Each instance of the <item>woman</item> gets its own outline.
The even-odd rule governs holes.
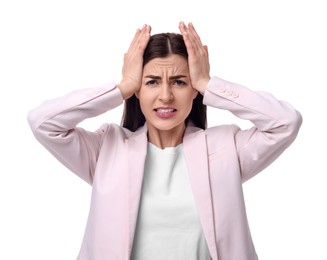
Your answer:
[[[78,260],[124,259],[188,259],[251,260],[258,259],[250,236],[241,184],[254,176],[275,160],[295,140],[303,119],[291,105],[263,92],[255,92],[245,87],[211,76],[207,48],[202,43],[193,25],[181,22],[179,26],[181,34],[159,34],[150,36],[151,28],[147,25],[137,31],[124,59],[122,80],[118,85],[113,83],[100,88],[79,90],[57,99],[46,101],[29,113],[28,120],[35,137],[62,163],[83,179],[92,185],[92,197],[89,216]],[[206,106],[227,110],[239,117],[250,121],[255,125],[251,128],[243,131],[237,125],[222,125],[206,129]],[[87,131],[76,126],[84,119],[97,116],[125,102],[122,126],[106,123],[96,132]]]

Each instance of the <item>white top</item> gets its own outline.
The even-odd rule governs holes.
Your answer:
[[[141,198],[132,254],[130,259],[135,260],[206,260],[211,259],[207,244],[203,233],[190,184],[187,167],[183,153],[183,145],[161,149],[148,142],[148,151],[145,163],[144,177]]]

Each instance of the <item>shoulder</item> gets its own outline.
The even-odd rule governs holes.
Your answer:
[[[101,126],[97,131],[98,133],[106,135],[106,136],[119,138],[126,139],[134,138],[140,135],[142,135],[145,131],[146,133],[146,127],[141,127],[134,132],[126,128],[114,123],[105,123],[101,125]]]
[[[225,125],[221,125],[210,127],[204,130],[195,126],[191,125],[188,125],[186,129],[185,136],[187,138],[195,138],[200,135],[205,135],[207,143],[209,143],[218,139],[234,138],[232,137],[241,129],[236,125],[232,124],[228,125],[227,124]]]
[[[96,131],[97,133],[108,136],[114,136],[118,137],[119,136],[124,138],[128,138],[132,133],[132,132],[125,128],[117,124],[113,123],[103,123]]]
[[[210,127],[204,130],[200,128],[196,127],[192,125],[188,125],[185,134],[184,138],[185,144],[195,143],[195,148],[198,142],[205,142],[207,149],[208,154],[211,155],[223,150],[235,150],[235,134],[241,129],[236,125],[231,124],[229,125],[221,125]]]
[[[222,125],[210,127],[205,130],[207,141],[209,143],[213,141],[222,140],[234,139],[235,134],[240,130],[239,126],[232,124],[229,125],[225,124],[227,125]]]
[[[190,136],[194,137],[199,134],[205,134],[206,136],[206,138],[213,138],[226,135],[233,135],[238,131],[240,130],[239,126],[233,124],[227,125],[228,124],[223,125],[213,126],[214,127],[209,127],[204,130],[200,128],[190,124],[186,127],[185,136]]]
[[[214,153],[217,151],[222,149],[222,148],[226,149],[230,149],[232,147],[230,146],[235,147],[235,135],[240,129],[237,125],[231,124],[229,125],[221,125],[207,128],[205,131],[206,139],[207,146],[209,154]]]
[[[209,136],[215,136],[225,134],[234,134],[240,129],[238,125],[232,124],[227,125],[227,124],[225,125],[221,125],[210,127],[205,130],[206,135]]]

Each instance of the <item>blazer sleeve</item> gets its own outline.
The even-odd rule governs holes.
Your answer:
[[[43,102],[42,104],[28,112],[27,119],[35,138],[64,165],[88,183],[92,184],[96,163],[101,146],[104,134],[109,126],[108,124],[104,125],[98,130],[94,132],[87,131],[77,126],[79,123],[88,118],[94,117],[114,108],[123,103],[123,99],[120,91],[114,82],[104,86],[95,88],[90,88],[74,91],[64,96]]]
[[[284,101],[277,100],[274,96],[266,92],[261,92],[253,91],[243,86],[221,79],[217,77],[213,77],[208,84],[204,96],[204,104],[210,106],[221,109],[228,110],[236,116],[242,119],[249,120],[255,125],[251,128],[246,130],[242,130],[236,126],[234,128],[234,140],[239,160],[242,180],[244,182],[249,179],[272,163],[295,139],[302,123],[302,115],[288,103]]]

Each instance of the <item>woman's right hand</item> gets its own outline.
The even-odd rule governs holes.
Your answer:
[[[129,98],[138,91],[141,86],[142,81],[143,65],[143,57],[145,49],[149,41],[150,37],[151,27],[148,25],[144,25],[141,29],[137,29],[137,30],[127,52],[124,56],[124,61],[122,71],[122,79],[118,86],[121,92],[124,99],[125,100]]]

